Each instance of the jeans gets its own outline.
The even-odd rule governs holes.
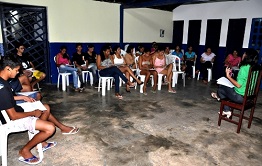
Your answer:
[[[243,96],[235,92],[234,88],[231,88],[223,85],[219,85],[219,87],[217,91],[217,94],[219,98],[223,99],[227,98],[234,102],[238,103],[242,103],[243,101]],[[226,106],[224,106],[224,110],[225,112],[230,111],[230,107]]]
[[[72,74],[73,76],[73,83],[75,88],[79,88],[78,85],[78,80],[77,69],[69,66],[61,65],[60,64],[59,71],[61,73],[66,73],[67,72]]]
[[[105,77],[114,77],[115,83],[115,93],[119,93],[119,76],[126,84],[128,81],[128,80],[119,69],[115,66],[107,68],[106,68],[99,71],[100,76]]]
[[[91,71],[94,79],[94,83],[96,83],[98,80],[96,72],[97,68],[97,67],[95,63],[90,63],[88,67],[88,71]]]

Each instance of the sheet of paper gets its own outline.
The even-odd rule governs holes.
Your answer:
[[[39,110],[44,111],[46,110],[45,106],[40,102],[42,101],[37,101],[35,102],[26,102],[18,104],[17,105],[21,106],[24,110],[26,112],[30,112],[35,110]]]
[[[217,84],[223,85],[231,88],[235,87],[226,77],[222,77],[217,80]]]

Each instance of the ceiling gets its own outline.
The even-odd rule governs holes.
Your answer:
[[[113,3],[117,3],[122,4],[125,9],[128,8],[150,8],[162,10],[168,11],[172,11],[172,10],[180,5],[185,4],[191,4],[208,3],[213,2],[232,1],[240,1],[238,0],[94,0],[97,1],[108,2]]]

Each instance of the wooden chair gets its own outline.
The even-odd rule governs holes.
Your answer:
[[[239,104],[228,100],[221,100],[220,112],[218,122],[218,126],[222,125],[221,124],[221,120],[224,120],[235,124],[238,125],[237,129],[237,133],[239,133],[241,128],[242,122],[243,118],[244,119],[248,120],[248,128],[252,127],[251,126],[252,121],[256,103],[259,90],[262,73],[261,70],[261,66],[257,66],[250,68],[245,92],[244,96],[243,103]],[[232,114],[230,118],[228,118],[222,115],[223,111],[225,105],[230,107],[231,109]],[[245,116],[244,113],[247,110],[251,110],[249,116]],[[241,112],[239,113],[233,113],[234,109],[238,110]],[[231,118],[235,116],[239,118],[238,121]]]

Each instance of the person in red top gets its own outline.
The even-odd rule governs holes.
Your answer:
[[[236,50],[234,50],[233,53],[228,55],[225,60],[225,70],[227,66],[228,67],[231,68],[234,75],[234,77],[238,75],[237,74],[239,70],[239,65],[241,61],[241,58],[242,57],[238,56],[238,51]]]

